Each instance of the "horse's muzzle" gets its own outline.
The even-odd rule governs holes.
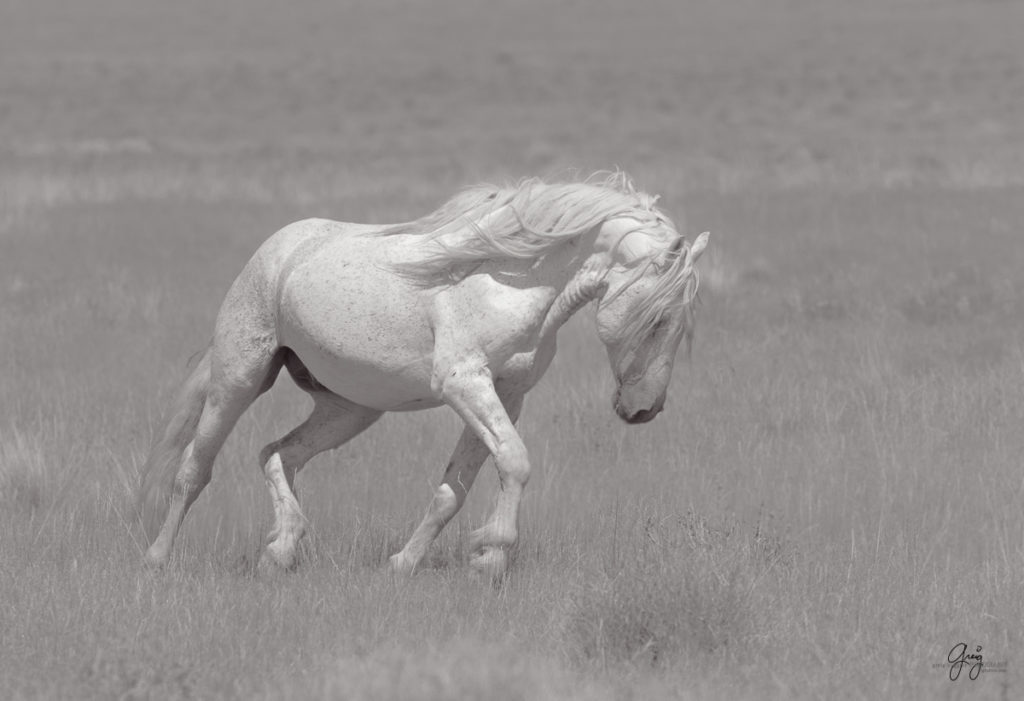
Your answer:
[[[620,392],[616,391],[613,400],[613,406],[616,413],[619,417],[627,423],[632,425],[645,423],[650,421],[656,417],[662,410],[664,401],[664,397],[660,397],[650,408],[642,409],[631,409],[620,404]]]

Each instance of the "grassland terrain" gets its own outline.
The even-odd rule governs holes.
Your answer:
[[[1011,699],[1024,697],[1024,139],[1024,3],[977,0],[525,2],[199,2],[0,0],[0,687],[5,698],[398,699]],[[191,355],[205,345],[226,287],[257,245],[280,226],[306,216],[390,223],[423,214],[465,183],[623,167],[691,232],[714,232],[703,266],[700,319],[691,360],[679,362],[664,414],[647,426],[627,427],[610,410],[612,379],[588,313],[561,332],[559,357],[527,401],[520,427],[534,463],[513,572],[500,588],[478,581],[466,564],[467,533],[482,522],[498,487],[488,465],[467,504],[410,581],[395,582],[382,568],[419,519],[461,428],[448,409],[388,417],[347,446],[314,460],[297,480],[311,528],[298,572],[269,579],[252,573],[272,516],[256,453],[302,420],[309,401],[284,378],[244,416],[218,459],[213,482],[190,513],[171,566],[159,573],[144,572],[130,504],[139,469]],[[985,672],[951,681],[948,654],[957,643],[983,647]]]

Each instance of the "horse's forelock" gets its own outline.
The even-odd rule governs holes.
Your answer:
[[[689,244],[684,242],[678,247],[674,244],[665,252],[667,267],[658,272],[654,284],[645,291],[642,298],[635,303],[635,311],[619,331],[620,340],[626,348],[637,349],[664,315],[689,312],[696,298],[698,282],[696,271],[685,266]],[[653,257],[641,265],[616,292],[615,296],[619,295],[652,270],[661,267]]]

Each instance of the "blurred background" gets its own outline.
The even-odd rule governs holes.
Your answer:
[[[931,184],[973,188],[1020,184],[1024,177],[1024,77],[1020,48],[1024,11],[1020,3],[979,0],[812,1],[807,0],[502,2],[401,0],[279,3],[262,0],[164,3],[114,0],[74,3],[3,0],[0,28],[0,191],[5,211],[35,202],[107,200],[121,196],[202,198],[302,204],[309,211],[366,219],[411,216],[462,184],[479,180],[624,167],[644,186],[669,193],[827,186],[864,188]]]

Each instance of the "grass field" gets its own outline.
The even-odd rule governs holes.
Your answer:
[[[1024,4],[981,0],[653,2],[467,2],[163,3],[100,0],[87,4],[1,0],[0,42],[0,687],[9,698],[682,699],[1014,699],[1024,694],[1024,345]],[[351,444],[313,461],[298,481],[311,529],[297,573],[268,580],[252,574],[272,513],[256,460],[258,450],[301,420],[307,400],[284,379],[243,418],[218,460],[213,483],[193,508],[169,570],[146,573],[129,506],[138,470],[191,354],[205,345],[222,295],[255,246],[280,226],[306,215],[388,223],[423,213],[466,182],[611,167],[626,168],[678,218],[714,235],[703,269],[701,316],[692,361],[680,363],[663,416],[649,425],[628,428],[610,410],[612,380],[587,313],[563,330],[555,365],[528,399],[520,426],[534,462],[513,573],[499,589],[475,579],[465,561],[466,535],[483,521],[497,485],[488,466],[461,514],[430,552],[428,566],[408,582],[394,582],[382,569],[422,514],[460,429],[448,410],[388,417]],[[986,674],[951,681],[947,655],[957,642],[983,647]]]

